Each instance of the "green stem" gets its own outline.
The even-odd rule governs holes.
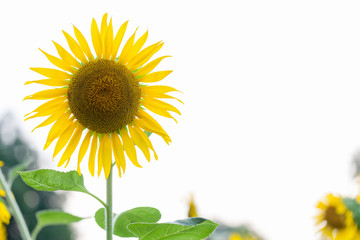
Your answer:
[[[112,212],[112,169],[111,167],[110,173],[107,180],[106,181],[106,202],[107,208],[104,209],[106,209],[105,220],[106,240],[112,240],[113,225],[112,218],[113,213]]]
[[[21,212],[19,208],[11,190],[0,168],[0,183],[2,187],[5,192],[7,201],[13,211],[12,212],[13,215],[18,225],[20,232],[22,236],[22,239],[27,240],[31,240],[32,238],[31,237],[25,221]]]
[[[31,237],[32,239],[36,240],[37,237],[39,233],[42,228],[41,229],[40,225],[37,224],[33,231],[32,230]]]

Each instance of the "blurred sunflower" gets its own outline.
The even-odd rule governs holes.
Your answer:
[[[236,233],[232,233],[229,238],[229,240],[257,240],[257,238],[249,236],[241,236],[240,234]]]
[[[106,179],[109,175],[111,168],[113,154],[120,175],[125,172],[126,164],[124,151],[134,166],[141,167],[137,159],[135,145],[142,151],[149,162],[151,149],[156,160],[157,156],[149,137],[150,132],[159,135],[168,144],[172,141],[167,133],[155,119],[148,114],[146,110],[164,117],[175,119],[169,112],[174,112],[180,115],[179,109],[159,99],[173,99],[180,100],[167,94],[177,90],[169,86],[157,85],[148,85],[162,80],[172,72],[171,70],[151,72],[164,59],[171,56],[163,56],[149,62],[153,55],[159,51],[163,45],[161,41],[144,48],[143,47],[148,37],[148,31],[135,41],[136,30],[125,43],[121,51],[119,49],[127,27],[128,22],[123,23],[115,34],[111,18],[108,23],[107,13],[103,15],[100,28],[94,18],[91,25],[92,44],[96,54],[93,54],[88,43],[82,33],[74,26],[75,38],[63,30],[63,32],[73,56],[55,41],[54,43],[60,58],[51,55],[41,50],[50,62],[60,69],[44,68],[30,68],[34,71],[46,77],[46,79],[25,82],[25,84],[36,83],[52,87],[25,97],[24,99],[44,100],[48,101],[26,115],[26,120],[45,116],[49,117],[34,129],[52,124],[45,145],[44,150],[57,139],[53,155],[53,159],[65,148],[57,166],[67,165],[76,148],[80,144],[77,166],[78,173],[81,174],[80,164],[89,148],[90,150],[88,167],[90,172],[94,177],[96,158],[98,167],[98,176],[104,170]]]
[[[317,221],[317,225],[322,225],[321,231],[323,236],[330,238],[332,240],[359,240],[360,236],[358,228],[356,224],[352,213],[346,206],[343,202],[343,199],[339,196],[335,196],[332,194],[328,194],[325,200],[318,203],[317,207],[320,211],[316,217]]]
[[[194,201],[194,197],[192,193],[190,196],[189,202],[188,205],[189,203],[188,217],[198,217],[197,208]]]
[[[7,230],[5,224],[8,225],[10,221],[11,216],[8,210],[5,205],[1,200],[0,202],[0,240],[6,240],[7,238]]]
[[[0,199],[0,240],[6,240],[7,238],[7,229],[5,225],[6,224],[7,226],[10,222],[11,216],[7,208],[4,203]],[[1,184],[0,186],[0,197],[5,197],[5,191],[3,190]],[[4,162],[2,161],[0,161],[0,167],[4,166]]]

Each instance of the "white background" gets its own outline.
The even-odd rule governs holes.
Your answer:
[[[108,12],[117,28],[125,20],[130,20],[127,37],[139,26],[139,34],[149,29],[149,44],[162,40],[166,43],[158,56],[170,54],[175,57],[165,60],[158,68],[162,70],[173,69],[173,73],[162,83],[178,88],[184,94],[177,94],[186,104],[173,103],[182,111],[178,124],[161,117],[157,118],[174,141],[168,146],[157,136],[151,137],[160,159],[149,163],[141,156],[142,170],[129,165],[125,176],[114,180],[114,208],[116,212],[139,206],[151,206],[159,208],[163,214],[162,221],[186,218],[188,194],[194,193],[201,216],[234,225],[248,223],[267,240],[288,240],[319,239],[313,218],[316,213],[315,205],[328,191],[352,196],[359,190],[352,176],[352,159],[360,145],[360,1],[309,0],[293,1],[268,0],[236,1],[189,1],[150,0],[138,1],[6,1],[1,4],[0,13],[1,36],[0,41],[1,65],[0,110],[14,110],[27,138],[41,151],[49,128],[29,132],[40,122],[35,120],[23,123],[21,116],[33,109],[38,103],[20,101],[23,97],[41,89],[36,86],[22,86],[25,81],[39,79],[39,75],[30,71],[28,67],[51,67],[38,48],[57,55],[51,39],[65,46],[65,39],[60,30],[72,33],[72,23],[90,40],[90,24],[93,16],[100,22],[103,13]],[[66,210],[78,216],[90,216],[102,205],[85,195],[74,192],[66,201]],[[91,219],[73,225],[79,231],[77,239],[104,239],[105,235]],[[104,177],[90,178],[84,163],[83,169],[87,189],[104,197]],[[52,149],[43,152],[43,167],[56,168],[57,161],[51,162]],[[66,170],[77,168],[75,156]]]

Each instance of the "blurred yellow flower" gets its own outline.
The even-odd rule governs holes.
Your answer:
[[[198,217],[197,208],[194,202],[194,198],[192,194],[191,194],[189,202],[188,218],[189,217]]]
[[[48,117],[34,129],[52,124],[45,145],[45,149],[58,138],[53,155],[53,159],[65,148],[57,166],[67,165],[79,144],[78,173],[81,174],[80,164],[89,148],[89,158],[88,167],[90,172],[94,177],[96,158],[98,176],[104,170],[105,178],[109,177],[113,155],[120,175],[125,171],[126,165],[124,152],[135,166],[140,167],[135,147],[136,145],[150,162],[150,149],[157,160],[157,156],[147,133],[154,133],[158,135],[168,144],[172,141],[167,133],[155,119],[146,112],[150,111],[161,116],[174,119],[170,112],[180,113],[178,109],[160,99],[178,99],[167,94],[177,90],[171,87],[162,85],[146,85],[161,81],[172,72],[171,70],[151,72],[165,58],[171,56],[163,56],[149,62],[153,55],[159,51],[163,45],[161,41],[144,48],[143,47],[148,37],[148,31],[135,41],[136,30],[125,43],[119,53],[119,48],[124,36],[128,22],[123,23],[115,33],[112,24],[112,19],[108,22],[107,14],[103,15],[100,27],[93,18],[91,28],[92,44],[95,54],[90,50],[88,42],[80,31],[74,26],[75,38],[63,31],[72,54],[55,42],[54,43],[60,58],[51,55],[41,50],[50,62],[60,69],[44,68],[30,68],[47,79],[29,81],[24,84],[36,83],[52,87],[23,98],[28,99],[48,101],[26,115],[26,120],[38,117]]]
[[[0,224],[0,240],[7,240],[7,230],[5,225],[4,224]]]
[[[320,210],[318,215],[316,216],[317,222],[315,223],[321,227],[320,231],[321,231],[323,236],[331,239],[332,240],[360,240],[360,235],[357,226],[354,221],[352,212],[346,208],[340,196],[335,196],[332,194],[328,194],[325,200],[318,203],[317,208]]]
[[[232,233],[230,236],[229,240],[257,240],[257,238],[249,236],[241,236],[240,234],[236,233]]]
[[[4,162],[2,161],[0,161],[0,167],[4,166]]]
[[[4,203],[0,201],[0,223],[9,224],[11,216],[9,212]]]

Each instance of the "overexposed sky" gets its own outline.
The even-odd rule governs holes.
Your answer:
[[[22,86],[25,81],[38,79],[39,75],[30,71],[29,67],[52,67],[37,48],[56,55],[51,39],[65,46],[66,42],[61,30],[72,33],[72,23],[90,40],[90,26],[93,16],[99,21],[106,11],[113,19],[113,25],[118,28],[124,21],[130,20],[126,38],[139,26],[139,35],[149,29],[148,45],[162,40],[166,43],[158,56],[173,55],[160,64],[158,70],[175,70],[162,84],[173,86],[184,93],[175,95],[185,101],[184,105],[174,103],[182,113],[177,123],[161,117],[156,117],[174,140],[169,147],[157,136],[150,136],[160,158],[149,163],[141,156],[142,170],[129,165],[124,178],[114,177],[114,210],[118,212],[140,206],[156,206],[163,214],[162,222],[186,218],[186,203],[190,192],[194,193],[201,216],[235,225],[247,223],[267,240],[319,240],[313,220],[316,202],[328,192],[353,195],[359,190],[351,176],[351,160],[360,147],[360,1],[307,0],[195,1],[144,0],[132,1],[64,1],[9,1],[2,3],[0,10],[1,38],[0,42],[1,64],[0,111],[15,110],[27,138],[41,151],[49,127],[30,133],[40,121],[34,120],[23,123],[21,116],[33,109],[38,103],[21,101],[23,97],[41,89],[36,86]],[[81,216],[91,216],[101,205],[91,198],[80,193],[73,193],[67,200],[67,212]],[[74,225],[79,231],[79,239],[103,239],[105,234],[91,219]],[[91,191],[103,197],[105,190],[104,176],[92,179],[83,166],[86,186]],[[43,167],[56,168],[56,162],[51,162],[52,148],[42,153]],[[75,157],[66,170],[77,169]]]

